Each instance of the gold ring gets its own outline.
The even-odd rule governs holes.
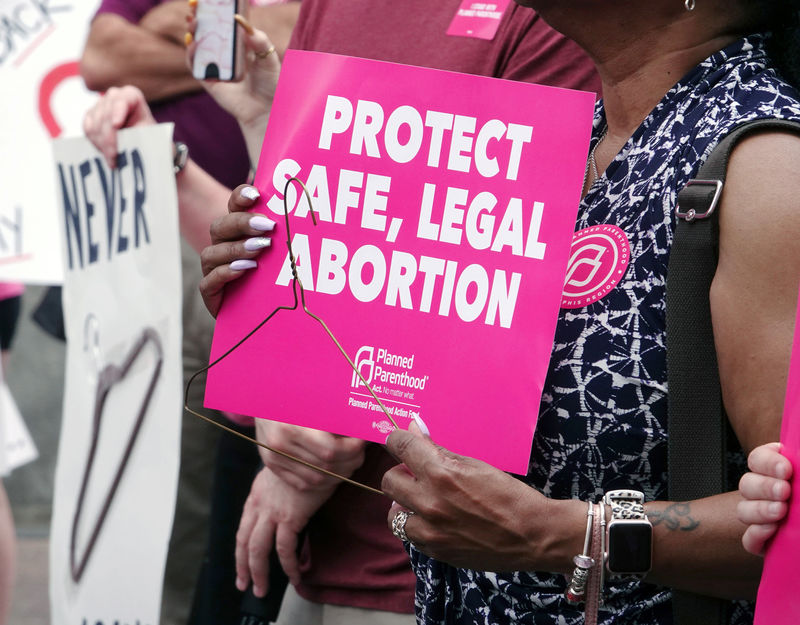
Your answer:
[[[271,45],[267,50],[258,52],[255,53],[256,57],[260,59],[265,59],[270,55],[276,51],[275,45]]]

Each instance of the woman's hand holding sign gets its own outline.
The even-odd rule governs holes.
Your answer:
[[[389,512],[389,525],[401,510],[410,511],[404,528],[409,540],[423,553],[455,566],[485,571],[546,570],[567,573],[573,555],[580,552],[582,535],[568,532],[554,532],[553,528],[581,528],[586,515],[585,504],[575,500],[560,501],[549,499],[510,475],[484,462],[452,453],[436,444],[412,422],[408,431],[394,430],[387,439],[388,450],[403,464],[388,471],[383,478],[382,487],[387,496],[396,500]]]
[[[257,188],[247,185],[240,185],[231,194],[228,201],[228,214],[215,220],[210,227],[211,245],[201,252],[201,265],[204,277],[200,283],[199,288],[205,304],[211,314],[216,317],[221,304],[225,285],[243,275],[243,271],[257,266],[255,259],[262,250],[271,246],[271,239],[264,234],[273,230],[275,222],[265,216],[248,212],[252,208],[259,197]]]
[[[748,457],[748,465],[751,470],[742,477],[738,488],[744,500],[738,503],[737,514],[740,521],[748,525],[742,538],[743,546],[748,552],[763,556],[766,545],[775,533],[788,511],[787,501],[791,494],[791,485],[789,481],[792,474],[792,463],[780,453],[780,443],[770,443],[755,448]]]
[[[86,114],[83,121],[83,128],[86,136],[102,154],[108,164],[112,169],[116,166],[117,148],[117,134],[120,129],[155,124],[156,122],[142,93],[138,88],[131,86],[125,86],[120,88],[111,87]]]
[[[237,586],[244,591],[251,579],[255,595],[262,596],[267,590],[269,553],[275,548],[285,571],[293,583],[299,583],[299,573],[297,558],[298,535],[309,519],[338,487],[339,481],[264,449],[262,456],[265,467],[254,480],[240,523],[236,545]],[[275,222],[262,215],[249,212],[260,196],[253,186],[243,185],[233,191],[228,202],[228,214],[216,220],[210,228],[212,244],[200,253],[204,277],[200,284],[200,290],[207,308],[215,317],[219,310],[225,285],[243,275],[244,270],[257,266],[256,259],[262,251],[271,247],[271,239],[263,235],[273,229]],[[341,475],[350,476],[363,462],[366,442],[303,427],[258,419],[256,425],[258,439],[273,448],[281,450],[310,463]]]

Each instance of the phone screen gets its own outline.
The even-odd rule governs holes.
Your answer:
[[[193,64],[193,74],[196,79],[234,80],[237,72],[236,62],[237,52],[237,25],[234,19],[237,8],[237,0],[199,0],[196,13],[197,25],[195,36],[197,44]]]

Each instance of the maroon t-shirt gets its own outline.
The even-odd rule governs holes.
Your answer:
[[[237,122],[214,101],[206,92],[202,90],[149,104],[157,122],[175,122],[174,138],[187,144],[191,158],[202,168],[227,187],[233,188],[247,180],[250,166],[245,144]],[[119,16],[134,24],[138,23],[149,10],[167,0],[102,0],[96,15],[111,13]]]
[[[462,0],[303,0],[299,19],[290,44],[291,48],[340,54],[598,92],[601,85],[591,62],[578,46],[550,28],[535,12],[512,3],[507,9],[493,41],[464,37],[449,36],[445,33]],[[303,597],[314,602],[411,613],[413,609],[414,578],[402,543],[393,536],[387,526],[388,500],[345,484],[340,487],[308,525],[308,538],[303,553],[303,577],[297,591]],[[382,474],[396,463],[379,445],[370,445],[365,462],[353,478],[378,487]]]

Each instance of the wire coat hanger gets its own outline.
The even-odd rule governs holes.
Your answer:
[[[120,365],[108,364],[98,372],[96,395],[92,423],[90,446],[82,478],[71,529],[69,552],[70,574],[73,581],[79,583],[94,550],[138,438],[162,370],[163,360],[163,350],[161,340],[156,330],[151,327],[145,327]],[[87,492],[99,441],[105,406],[110,390],[115,384],[124,380],[143,351],[149,343],[155,352],[155,364],[147,387],[110,486],[103,497],[99,513],[92,526],[86,545],[81,553],[77,553],[78,533]],[[99,354],[99,342],[97,330],[97,318],[92,315],[85,322],[85,331],[91,318],[95,323],[95,347]]]
[[[365,387],[395,428],[400,428],[383,403],[378,397],[324,321],[308,309],[305,299],[305,291],[297,272],[295,256],[293,252],[287,198],[290,185],[294,182],[300,185],[308,203],[313,224],[318,225],[310,195],[303,181],[295,177],[290,177],[285,184],[283,201],[287,244],[292,275],[292,289],[294,300],[293,306],[278,306],[262,321],[235,344],[207,366],[195,372],[187,382],[184,398],[184,408],[190,413],[224,430],[261,447],[314,470],[352,485],[380,495],[385,495],[382,491],[313,464],[286,452],[274,448],[253,438],[249,437],[198,412],[189,407],[188,400],[191,385],[198,376],[206,372],[233,352],[275,316],[280,310],[293,311],[302,305],[302,311],[319,323]],[[300,293],[298,298],[298,286]]]

